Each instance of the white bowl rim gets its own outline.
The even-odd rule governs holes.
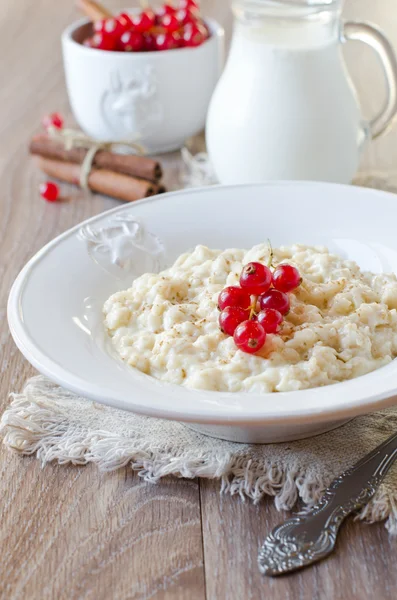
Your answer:
[[[212,35],[202,44],[196,47],[190,47],[178,48],[165,51],[125,52],[113,50],[112,51],[90,48],[78,42],[73,38],[73,34],[81,27],[91,22],[89,18],[84,17],[68,25],[63,31],[61,37],[62,43],[72,45],[84,53],[91,53],[95,50],[95,56],[107,55],[106,56],[118,57],[118,60],[130,60],[137,57],[150,56],[151,58],[164,57],[168,55],[174,55],[181,52],[193,54],[198,52],[206,46],[214,42],[215,39],[224,38],[225,32],[223,27],[215,20],[211,18],[205,18],[204,21],[208,25]]]
[[[95,223],[115,213],[131,210],[131,204],[126,204],[98,214],[69,229],[48,243],[31,258],[19,273],[10,291],[7,308],[9,327],[16,345],[34,367],[52,380],[77,394],[117,408],[156,417],[188,422],[253,426],[260,424],[280,424],[316,422],[321,422],[348,418],[397,404],[397,360],[368,374],[341,383],[304,390],[264,394],[256,394],[249,392],[237,394],[253,401],[259,400],[260,410],[249,410],[246,415],[240,414],[231,414],[225,417],[225,411],[213,406],[208,414],[187,405],[182,411],[168,407],[152,408],[142,404],[127,403],[121,398],[111,398],[103,394],[100,387],[93,384],[86,385],[85,381],[73,375],[40,350],[31,338],[24,325],[20,310],[20,300],[25,282],[36,263],[67,237],[73,235],[84,225]],[[262,186],[329,186],[339,190],[348,189],[359,189],[361,194],[381,195],[389,197],[395,202],[395,194],[367,188],[353,188],[349,185],[308,181],[271,181],[260,184],[216,185],[204,189],[247,189]],[[396,371],[396,384],[391,387],[382,388],[377,392],[370,392],[369,378],[375,374],[384,373],[391,368]],[[282,413],[266,413],[267,400],[275,400],[287,397],[296,399],[295,405],[299,408]],[[342,406],[323,408],[321,396],[335,396],[343,392],[345,397],[354,394],[356,398],[345,402]],[[320,396],[315,408],[302,409],[299,405],[299,400],[303,395]],[[166,193],[161,196],[162,201],[168,196],[202,193],[204,188],[191,188]],[[204,395],[209,397],[214,395],[235,398],[236,393],[204,391]],[[171,384],[166,384],[170,390],[178,388],[189,394],[197,395],[198,391]],[[158,201],[157,195],[133,203],[135,205]]]

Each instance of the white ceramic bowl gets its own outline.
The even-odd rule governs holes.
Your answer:
[[[91,34],[91,25],[87,19],[82,19],[69,26],[62,35],[62,43],[65,75],[70,104],[76,120],[85,133],[98,140],[134,140],[139,132],[141,142],[150,154],[181,148],[188,137],[196,134],[204,128],[208,106],[223,65],[224,31],[215,21],[206,20],[211,32],[210,38],[197,48],[183,48],[159,52],[113,52],[87,48],[80,43]]]
[[[250,247],[270,237],[274,246],[297,243],[328,245],[330,250],[357,261],[361,268],[377,272],[397,272],[397,238],[394,231],[397,218],[396,195],[356,187],[320,183],[278,183],[224,187],[220,186],[171,193],[122,206],[93,218],[58,237],[31,259],[16,279],[9,297],[8,318],[14,340],[27,359],[41,372],[65,387],[88,398],[119,408],[149,415],[182,421],[209,435],[245,442],[269,442],[296,439],[328,430],[351,418],[395,403],[397,390],[397,361],[362,377],[334,385],[302,391],[267,394],[195,391],[161,382],[125,365],[111,354],[106,344],[102,321],[102,304],[110,294],[129,285],[133,277],[143,271],[158,268],[162,261],[160,237],[165,247],[165,262],[169,264],[182,252],[198,244],[205,244],[211,247]]]

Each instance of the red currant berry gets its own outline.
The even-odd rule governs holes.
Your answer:
[[[165,14],[161,21],[161,24],[168,33],[171,33],[176,31],[180,29],[181,28],[181,24],[177,17],[173,14]]]
[[[106,18],[108,19],[99,20],[95,21],[93,25],[93,29],[95,33],[109,33],[117,37],[118,37],[128,28],[123,25],[123,22],[118,19],[114,18]]]
[[[179,47],[179,43],[180,37],[177,32],[167,32],[165,33],[161,33],[155,36],[155,42],[156,50],[161,51],[174,49]]]
[[[124,13],[120,13],[117,19],[124,31],[127,31],[133,29],[133,24],[131,18],[131,17],[128,13],[122,12]]]
[[[156,11],[156,15],[161,19],[166,15],[173,15],[175,14],[177,9],[171,5],[169,4],[164,4]]]
[[[273,334],[278,332],[280,328],[283,318],[282,314],[277,310],[270,308],[266,308],[258,313],[257,318],[258,322],[262,325],[266,333],[271,333]]]
[[[93,23],[93,30],[95,33],[98,32],[103,32],[106,19],[102,19],[98,20],[95,20]]]
[[[118,50],[122,51],[131,52],[131,51],[136,52],[140,51],[144,49],[144,40],[143,35],[137,32],[131,31],[127,31],[123,33],[118,42]]]
[[[247,353],[254,353],[260,350],[266,342],[266,333],[262,325],[256,321],[250,320],[246,320],[239,324],[235,330],[234,335],[234,342],[239,349]]]
[[[183,35],[184,47],[196,47],[202,44],[206,40],[208,36],[206,31],[200,24],[194,23],[188,23],[184,28]]]
[[[120,37],[126,30],[127,29],[119,19],[111,18],[112,19],[107,19],[105,22],[104,28],[104,32],[113,34],[117,37]]]
[[[284,264],[277,267],[273,273],[272,279],[274,288],[283,292],[289,292],[293,290],[299,286],[302,280],[299,272],[296,268],[288,264]]]
[[[194,9],[198,11],[199,11],[199,3],[194,0],[180,0],[179,5],[180,9]]]
[[[272,275],[270,269],[264,264],[257,262],[249,262],[243,269],[240,278],[240,286],[251,294],[258,295],[265,293],[270,287],[272,279]]]
[[[105,32],[99,32],[94,35],[92,39],[92,47],[98,49],[110,51],[115,49],[117,44],[117,38],[113,35],[109,33]]]
[[[148,51],[155,51],[156,49],[156,36],[152,33],[145,33],[147,34],[143,34],[143,50]]]
[[[243,309],[248,309],[251,304],[250,294],[245,290],[237,286],[230,286],[223,289],[220,293],[218,299],[218,309],[223,310],[227,307],[232,306],[239,307]]]
[[[42,125],[43,125],[46,130],[50,127],[54,127],[57,129],[62,129],[63,127],[64,122],[63,118],[59,113],[55,112],[55,113],[50,114],[43,117],[42,121]]]
[[[237,326],[248,318],[248,311],[238,307],[229,306],[224,309],[220,314],[219,319],[219,324],[222,332],[228,335],[233,336],[234,333]]]
[[[265,309],[270,308],[274,309],[278,311],[283,315],[287,314],[290,309],[290,303],[288,295],[276,289],[270,289],[264,294],[259,297],[259,303],[261,310]]]
[[[192,24],[190,25],[196,24],[196,23],[199,18],[199,13],[192,10],[186,9],[181,9],[176,12],[175,16],[179,22],[179,23],[183,25]]]
[[[47,181],[47,182],[40,184],[39,189],[40,193],[43,198],[49,202],[54,202],[58,199],[59,195],[59,188],[55,183]]]
[[[149,10],[144,11],[138,15],[131,15],[131,21],[132,25],[137,32],[142,33],[148,32],[154,25],[156,20],[155,13],[151,9],[147,9]]]

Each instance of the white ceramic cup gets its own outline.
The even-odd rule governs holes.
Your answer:
[[[98,140],[138,140],[150,154],[181,148],[187,138],[198,133],[204,128],[208,106],[223,65],[224,29],[213,20],[206,20],[212,36],[200,46],[195,48],[182,48],[168,51],[127,53],[123,52],[104,51],[83,46],[81,42],[91,34],[91,25],[87,19],[82,19],[69,26],[62,35],[62,42],[65,76],[71,108],[80,127],[88,135]]]

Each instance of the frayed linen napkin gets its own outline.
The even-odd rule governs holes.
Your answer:
[[[102,470],[110,471],[129,465],[147,481],[156,482],[162,477],[170,475],[188,478],[202,477],[220,479],[221,491],[250,498],[257,502],[265,495],[273,496],[277,509],[292,509],[299,499],[303,505],[312,506],[333,479],[397,430],[397,407],[357,418],[337,429],[322,435],[295,442],[265,445],[252,445],[233,443],[203,436],[176,422],[155,419],[109,408],[72,394],[40,375],[29,380],[21,394],[13,394],[11,403],[2,416],[0,427],[5,445],[21,454],[36,455],[44,467],[50,461],[80,465],[95,463]],[[386,520],[386,526],[391,534],[397,534],[397,466],[392,470],[374,498],[359,514],[358,518],[371,522]]]

